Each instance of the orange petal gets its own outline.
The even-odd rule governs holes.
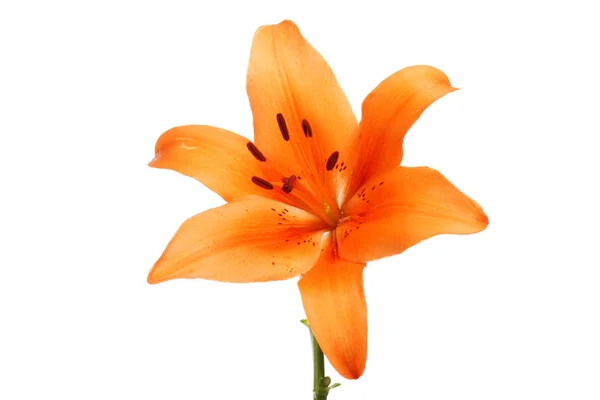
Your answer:
[[[191,125],[173,128],[161,135],[156,144],[155,157],[149,165],[156,168],[163,168],[173,170],[196,179],[228,201],[241,196],[252,194],[267,196],[271,193],[251,182],[253,176],[264,176],[267,165],[253,156],[247,146],[250,141],[241,136],[229,131],[209,126]]]
[[[450,84],[448,77],[441,71],[433,67],[427,66],[413,66],[398,71],[380,83],[365,99],[362,106],[362,117],[359,130],[359,137],[352,152],[351,168],[353,173],[347,194],[351,195],[370,177],[400,164],[403,156],[403,140],[410,127],[415,123],[426,108],[436,100],[455,90]]]
[[[148,283],[156,283],[179,278],[199,278],[229,282],[251,282],[287,279],[308,271],[316,262],[321,251],[321,240],[325,231],[323,221],[304,211],[272,200],[254,196],[247,196],[220,207],[200,213],[184,222],[150,272],[148,278]]]
[[[426,167],[409,168],[405,167],[396,167],[369,180],[348,202],[344,210],[349,217],[336,229],[337,244],[340,256],[355,261],[365,262],[400,253],[421,241],[439,234],[469,234],[481,231],[488,225],[488,219],[480,206],[460,191],[437,171]]]
[[[327,160],[334,152],[338,151],[354,138],[358,126],[356,118],[346,97],[326,61],[304,38],[295,24],[290,21],[284,21],[279,24],[260,27],[254,36],[247,77],[247,90],[254,119],[255,142],[269,156],[277,156],[281,164],[281,172],[287,176],[292,174],[299,175],[312,189],[322,202],[328,202],[337,214],[335,191],[337,171],[326,171]],[[287,135],[281,134],[283,122]],[[340,163],[346,155],[340,154]]]
[[[348,379],[358,379],[363,373],[366,365],[367,349],[367,313],[363,287],[363,279],[362,275],[365,264],[335,258],[330,251],[325,251],[315,266],[299,280],[298,285],[300,290],[305,311],[312,331],[317,341],[333,367],[344,377]]]

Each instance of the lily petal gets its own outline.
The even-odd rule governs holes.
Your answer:
[[[153,167],[173,170],[196,179],[228,201],[249,194],[268,196],[270,193],[252,182],[252,176],[266,176],[269,167],[252,155],[248,147],[249,140],[235,133],[215,127],[198,125],[191,125],[177,127],[169,130],[161,135],[156,144],[155,151],[155,158],[148,164]]]
[[[369,180],[348,202],[343,212],[350,216],[336,229],[337,244],[340,256],[358,262],[365,262],[400,253],[421,241],[439,234],[469,234],[479,232],[488,226],[488,218],[478,204],[460,191],[437,171],[426,167],[396,167]]]
[[[328,64],[323,58],[304,38],[295,24],[290,21],[284,21],[279,24],[260,27],[254,35],[247,76],[247,90],[254,119],[255,142],[269,156],[277,156],[280,162],[280,172],[286,176],[294,174],[302,177],[320,199],[336,208],[335,188],[336,180],[335,171],[326,170],[327,161],[334,152],[338,151],[355,137],[358,126],[357,120],[347,99]]]
[[[247,196],[233,201],[223,206],[200,213],[184,222],[150,272],[148,278],[148,283],[156,283],[179,278],[200,278],[228,282],[255,282],[287,279],[308,271],[318,260],[321,250],[321,240],[325,231],[323,223],[320,219],[304,211],[276,201],[255,196]]]
[[[360,123],[358,139],[354,145],[353,156],[351,163],[352,175],[347,193],[349,197],[370,177],[400,164],[403,156],[403,140],[408,131],[428,106],[438,99],[451,92],[457,90],[451,86],[448,78],[442,71],[430,66],[411,66],[394,73],[379,84],[365,99],[362,106],[362,118]]]
[[[304,308],[312,331],[317,341],[333,367],[344,377],[348,379],[358,379],[363,373],[366,365],[367,347],[367,313],[363,287],[363,270],[366,264],[362,263],[356,263],[336,258],[327,250],[315,266],[299,280],[298,284],[302,298]]]

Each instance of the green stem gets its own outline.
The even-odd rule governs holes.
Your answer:
[[[313,383],[314,400],[326,400],[328,395],[328,390],[323,390],[323,387],[320,385],[325,377],[324,355],[309,326],[313,354],[314,376]],[[325,386],[328,387],[329,383]]]
[[[305,319],[300,321],[309,329],[313,354],[314,377],[313,382],[313,400],[326,400],[330,390],[341,385],[338,383],[331,385],[331,379],[325,375],[324,355],[318,343],[311,330],[307,320]]]

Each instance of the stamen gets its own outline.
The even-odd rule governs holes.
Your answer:
[[[326,169],[329,171],[331,171],[335,166],[338,160],[339,156],[339,152],[338,151],[334,151],[329,157],[326,164]]]
[[[258,160],[262,162],[266,162],[266,158],[258,149],[252,142],[248,142],[247,145],[247,147],[251,154]]]
[[[278,125],[284,140],[289,142],[289,133],[284,116],[280,113],[278,113],[276,117]]]
[[[309,123],[306,119],[303,119],[302,122],[302,126],[305,136],[306,137],[308,138],[313,136],[311,127]]]
[[[272,184],[269,182],[259,177],[255,176],[254,175],[251,179],[253,183],[262,188],[267,190],[271,190],[274,188]]]

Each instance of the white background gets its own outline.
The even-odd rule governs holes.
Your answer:
[[[482,205],[490,218],[489,228],[479,235],[437,237],[394,257],[371,263],[364,274],[369,312],[369,356],[365,375],[357,381],[344,381],[329,367],[333,379],[342,383],[329,399],[600,399],[600,293],[598,159],[600,67],[596,49],[600,35],[593,2],[473,1],[413,1],[338,3],[320,1],[254,2],[48,2],[3,1],[0,6],[0,238],[0,399],[310,399],[313,381],[308,331],[298,322],[304,315],[295,281],[240,285],[194,280],[148,286],[145,276],[180,223],[193,214],[221,204],[220,198],[193,180],[169,171],[148,169],[156,138],[169,127],[190,123],[213,124],[251,137],[252,119],[245,91],[245,76],[252,35],[258,26],[291,18],[330,63],[357,113],[363,98],[387,75],[412,64],[430,64],[443,70],[460,90],[442,99],[428,109],[407,136],[404,165],[432,165]]]

